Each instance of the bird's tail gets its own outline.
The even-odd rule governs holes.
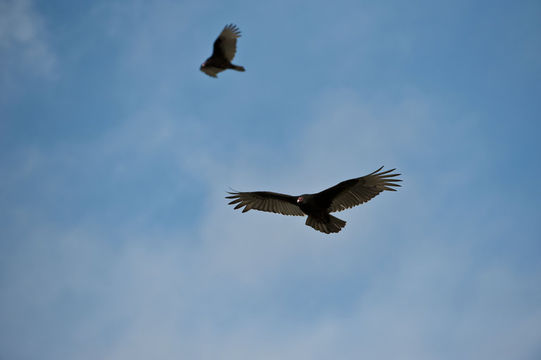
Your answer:
[[[238,65],[231,64],[231,69],[235,69],[233,70],[244,72],[245,70],[246,69],[242,66],[238,66]]]
[[[336,233],[340,231],[346,225],[346,221],[340,219],[329,214],[327,219],[318,219],[312,216],[308,216],[305,224],[317,230],[327,234],[332,233]]]

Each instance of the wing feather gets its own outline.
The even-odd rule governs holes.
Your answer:
[[[296,202],[296,197],[279,193],[258,191],[260,192],[227,192],[231,195],[225,198],[233,200],[229,202],[229,206],[236,204],[234,210],[244,207],[242,211],[243,213],[252,209],[286,215],[299,216],[303,216],[304,214],[298,206]]]
[[[326,205],[329,212],[341,211],[364,203],[370,200],[383,191],[396,191],[395,187],[399,187],[398,182],[403,181],[395,178],[401,174],[393,173],[394,169],[382,171],[383,167],[365,176],[344,181],[315,195],[319,200]]]
[[[236,48],[237,38],[241,37],[241,33],[237,26],[233,24],[230,24],[225,26],[223,30],[219,36],[216,40],[214,44],[214,52],[216,55],[220,54],[224,57],[230,62],[232,61],[236,53]]]

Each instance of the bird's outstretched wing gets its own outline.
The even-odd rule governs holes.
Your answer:
[[[232,195],[225,197],[228,199],[234,199],[228,204],[231,205],[237,204],[235,210],[244,206],[243,213],[252,209],[286,215],[301,216],[305,215],[296,203],[297,198],[293,196],[271,192],[257,191],[259,192],[227,192]]]
[[[241,33],[237,26],[233,24],[230,24],[225,26],[223,30],[219,36],[214,42],[213,57],[224,57],[227,61],[231,62],[236,54],[236,46],[237,40],[241,35]]]
[[[397,173],[392,173],[395,169],[380,171],[384,168],[382,167],[377,170],[365,176],[344,181],[315,195],[315,196],[321,203],[326,205],[329,212],[341,211],[364,203],[370,200],[385,190],[392,191],[397,191],[392,187],[398,187],[401,180],[394,177],[401,175]]]

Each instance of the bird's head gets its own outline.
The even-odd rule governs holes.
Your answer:
[[[297,199],[297,204],[299,204],[303,203],[304,199],[304,198],[303,196],[299,196]]]
[[[201,70],[207,66],[207,62],[205,60],[205,62],[201,64],[200,69]]]

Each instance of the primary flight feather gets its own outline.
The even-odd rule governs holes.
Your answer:
[[[395,187],[401,187],[398,183],[403,180],[395,178],[401,174],[393,173],[394,169],[382,171],[383,167],[365,176],[344,181],[332,187],[315,194],[305,194],[298,196],[294,196],[272,192],[263,191],[249,192],[230,192],[226,199],[232,199],[229,205],[236,205],[235,210],[244,207],[242,213],[252,209],[285,215],[300,216],[309,215],[305,224],[325,233],[337,233],[345,226],[346,222],[331,215],[329,213],[340,211],[365,203],[383,191],[396,191]]]

